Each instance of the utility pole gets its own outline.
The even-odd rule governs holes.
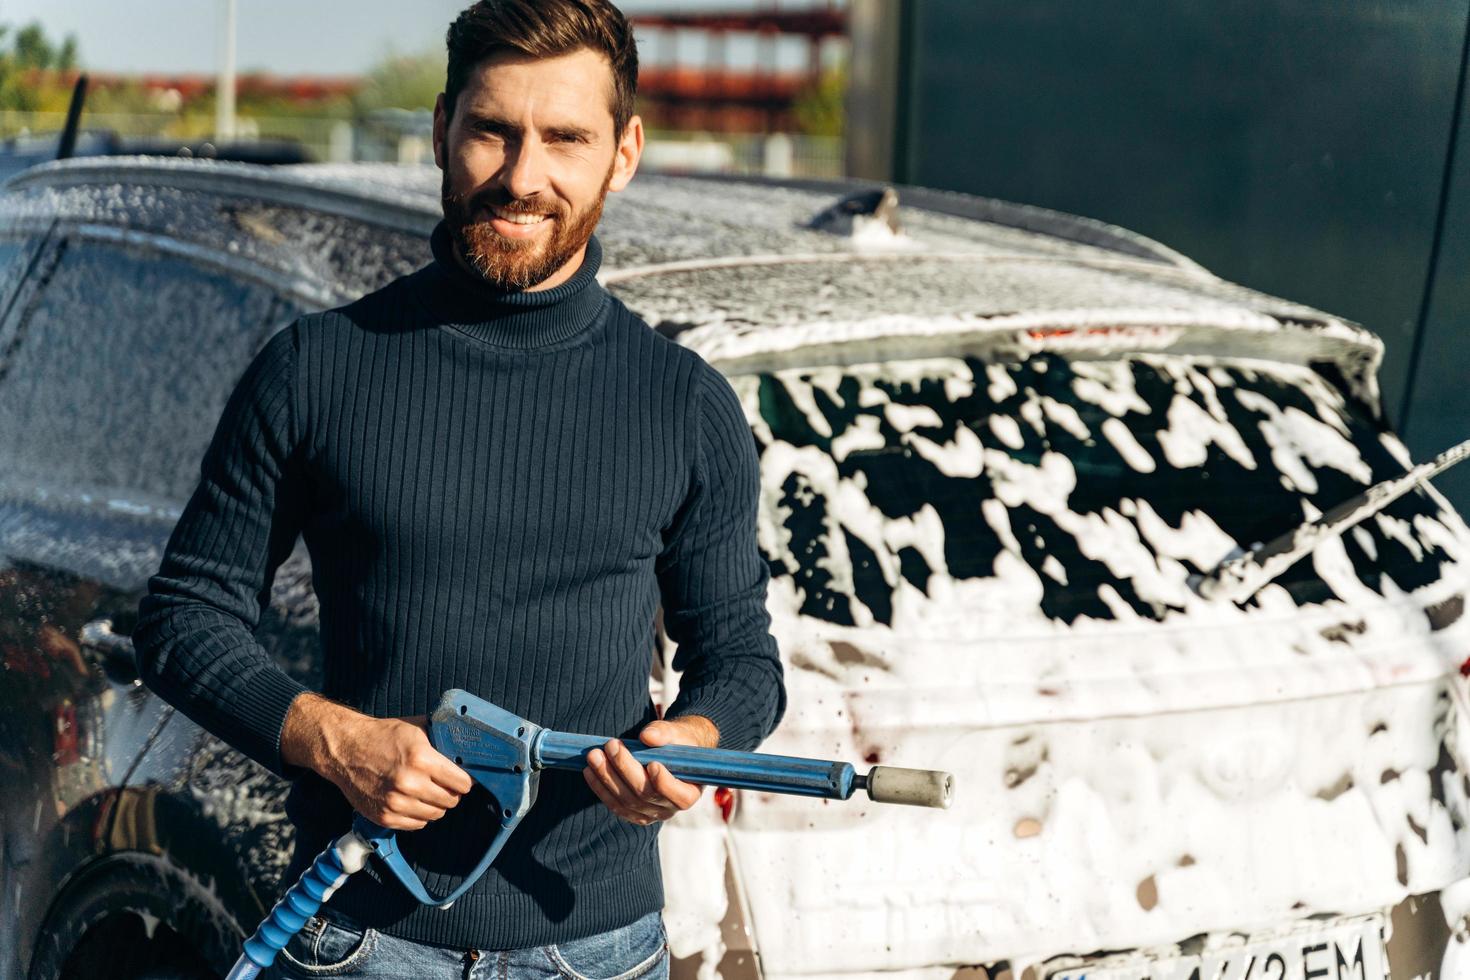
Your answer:
[[[224,0],[223,49],[217,81],[215,142],[219,144],[233,139],[235,134],[235,46],[236,0]]]

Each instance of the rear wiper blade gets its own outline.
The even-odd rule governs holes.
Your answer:
[[[1382,509],[1417,486],[1470,456],[1470,439],[1441,453],[1432,460],[1411,469],[1404,474],[1379,483],[1269,542],[1222,562],[1207,574],[1191,578],[1190,584],[1196,593],[1207,599],[1238,602],[1247,599],[1320,544],[1341,534]]]

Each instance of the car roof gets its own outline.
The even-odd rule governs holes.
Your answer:
[[[872,252],[879,245],[871,238],[825,234],[801,226],[841,196],[883,185],[857,180],[811,181],[641,174],[622,194],[609,195],[601,235],[610,268],[637,268],[681,260],[818,251],[833,254]],[[81,158],[43,163],[9,180],[4,189],[13,192],[103,187],[108,184],[169,186],[219,194],[259,197],[339,212],[349,203],[376,205],[380,222],[396,210],[400,225],[439,219],[439,170],[432,166],[376,163],[290,164],[267,168],[245,163],[172,157],[114,156],[103,159]],[[929,248],[1037,254],[1130,256],[1159,265],[1199,271],[1198,266],[1157,242],[1105,223],[1038,208],[924,188],[904,188],[903,199],[908,235]],[[638,220],[625,222],[618,212],[632,208]]]
[[[857,195],[875,197],[884,185],[856,180],[815,181],[640,174],[623,192],[608,195],[598,233],[605,254],[599,279],[647,322],[723,365],[763,368],[819,352],[829,360],[872,359],[875,341],[976,351],[1053,345],[1100,357],[1128,348],[1336,363],[1360,396],[1377,405],[1375,377],[1383,346],[1373,334],[1345,319],[1220,279],[1165,245],[1104,222],[986,198],[922,188],[897,187],[900,235],[850,201]],[[108,157],[50,162],[10,178],[0,194],[0,220],[22,225],[51,219],[129,228],[156,204],[205,197],[238,199],[343,216],[386,231],[422,239],[441,215],[439,170],[431,165],[338,163],[273,166],[160,157]],[[197,215],[166,228],[166,234],[219,250],[223,243]]]

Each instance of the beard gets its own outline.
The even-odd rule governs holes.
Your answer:
[[[448,168],[442,173],[441,198],[447,230],[462,259],[488,283],[502,290],[524,290],[539,284],[559,270],[587,243],[600,219],[614,166],[610,164],[597,198],[580,211],[573,211],[557,200],[540,196],[513,198],[502,188],[488,190],[472,197],[450,191]],[[511,213],[547,215],[553,224],[549,235],[526,240],[509,238],[496,231],[488,217],[475,217],[492,206]]]

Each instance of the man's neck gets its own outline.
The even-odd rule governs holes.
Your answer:
[[[417,281],[424,287],[419,294],[427,308],[443,324],[454,324],[460,331],[498,347],[533,349],[566,341],[591,326],[607,295],[596,282],[601,260],[600,243],[595,235],[590,237],[579,254],[566,264],[572,273],[569,277],[550,279],[535,290],[503,290],[467,268],[443,220],[438,222],[430,236],[430,247],[434,260]]]

